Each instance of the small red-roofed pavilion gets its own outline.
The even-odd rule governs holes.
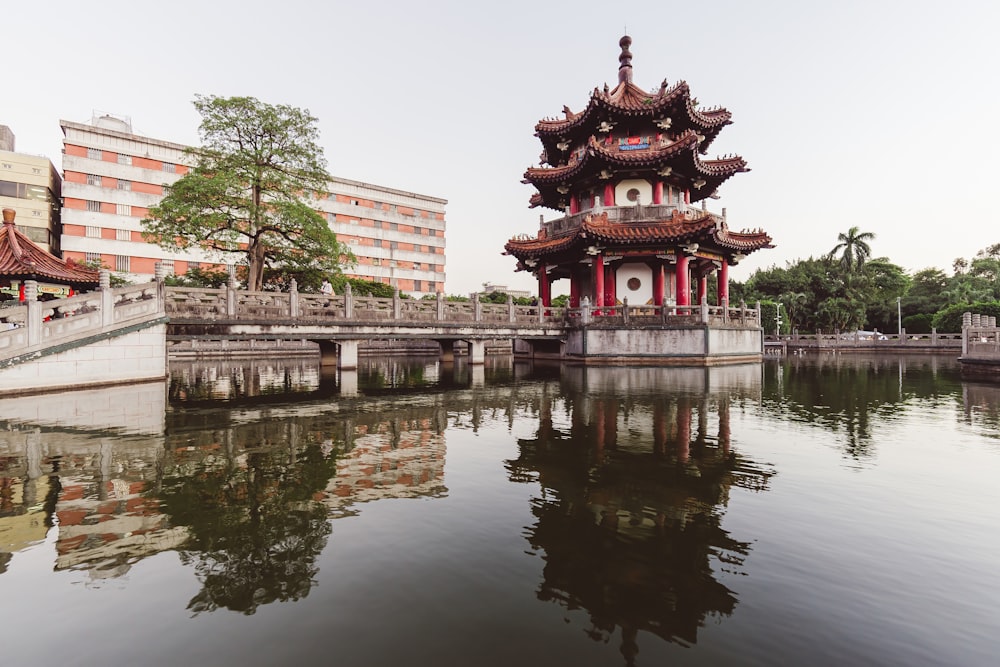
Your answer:
[[[24,300],[24,281],[33,280],[52,288],[52,292],[71,296],[74,292],[94,290],[99,286],[99,271],[82,266],[56,257],[37,245],[17,229],[15,222],[15,210],[8,208],[2,210],[3,222],[0,232],[0,287],[10,291],[17,288],[20,300]]]

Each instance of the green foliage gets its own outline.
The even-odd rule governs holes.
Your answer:
[[[225,286],[228,283],[229,275],[228,271],[224,269],[213,269],[191,268],[185,274],[166,276],[164,281],[166,285],[171,286],[210,288],[217,288]]]
[[[564,308],[569,306],[569,295],[563,294],[555,297],[551,299],[551,306],[554,307]],[[529,303],[523,305],[531,305],[529,298]]]
[[[925,313],[921,313],[903,317],[903,327],[908,334],[922,334],[931,333],[932,327],[933,315]]]
[[[932,321],[933,326],[941,333],[956,333],[962,330],[962,315],[966,312],[983,315],[988,315],[1000,318],[1000,301],[981,301],[976,303],[956,304],[949,306],[935,314]]]
[[[370,296],[380,298],[391,298],[395,295],[396,288],[390,285],[384,283],[356,278],[350,278],[340,275],[330,277],[330,281],[336,294],[344,294],[346,284],[351,284],[352,296]]]
[[[247,266],[247,289],[259,292],[263,287],[265,270],[280,267],[288,271],[319,270],[333,275],[340,272],[342,262],[354,263],[353,253],[338,241],[323,217],[311,207],[310,196],[327,191],[328,175],[313,116],[308,111],[284,105],[269,105],[251,97],[197,96],[194,105],[202,117],[199,134],[203,145],[189,152],[196,166],[168,188],[167,194],[143,222],[145,239],[170,250],[199,248],[234,261],[234,254]]]
[[[776,331],[782,335],[790,334],[791,328],[787,315],[782,307],[780,326],[777,322],[779,303],[776,301],[761,301],[761,320],[764,331],[768,334],[774,334]]]
[[[853,226],[847,232],[838,234],[838,243],[830,252],[831,257],[841,252],[840,263],[848,273],[860,270],[871,255],[871,248],[868,242],[875,239],[875,234],[870,232],[860,232],[859,227]]]
[[[106,266],[101,260],[93,260],[91,261],[77,261],[76,265],[87,269],[96,270],[107,269],[109,272],[109,284],[111,288],[124,286],[132,284],[131,282],[121,275],[110,270],[110,267]]]

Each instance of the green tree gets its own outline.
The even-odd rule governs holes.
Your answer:
[[[189,151],[195,167],[179,179],[143,221],[145,238],[169,250],[200,248],[231,259],[237,255],[247,268],[247,288],[254,292],[263,289],[265,268],[317,268],[330,274],[339,274],[341,264],[355,261],[349,249],[338,241],[322,215],[312,208],[309,198],[327,190],[328,176],[314,118],[308,111],[285,105],[270,105],[251,97],[197,96],[194,104],[202,119],[199,131],[202,147]]]
[[[830,251],[830,256],[833,257],[840,253],[840,261],[849,274],[859,270],[871,256],[871,248],[868,242],[875,239],[875,234],[870,232],[861,232],[858,226],[852,226],[847,233],[838,234],[838,244]]]

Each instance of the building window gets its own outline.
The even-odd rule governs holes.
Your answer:
[[[189,261],[191,262],[188,262],[188,269],[189,271],[193,269],[198,269],[202,268],[200,262],[193,261]]]
[[[99,266],[100,266],[102,262],[100,253],[86,252],[85,255],[85,262]]]
[[[101,238],[101,228],[97,226],[87,226],[85,231],[86,237],[95,238]]]
[[[359,206],[359,201],[357,200],[351,200],[351,205],[357,206],[358,204]]]
[[[398,242],[392,241],[390,243],[390,249],[394,249],[392,250],[398,249]]]
[[[414,280],[414,291],[423,291],[422,285],[422,281],[420,280]]]
[[[132,216],[131,205],[127,204],[116,204],[116,211],[117,215],[124,216]]]
[[[99,149],[91,148],[87,148],[87,158],[95,160],[103,160],[103,151]]]
[[[381,229],[383,225],[382,221],[378,220],[374,220],[374,227],[378,229]]]
[[[117,181],[117,189],[124,191],[131,191],[131,185],[132,185],[131,181],[119,179]]]
[[[101,212],[101,202],[90,200],[86,200],[86,210],[92,212]]]
[[[124,154],[117,154],[117,163],[123,165],[132,165],[132,156]]]
[[[175,269],[174,260],[170,259],[162,259],[160,263],[165,275],[171,276],[175,275]]]
[[[382,240],[380,239],[375,239],[374,242],[374,247],[381,248],[382,246]]]
[[[100,186],[102,185],[102,176],[93,174],[87,174],[87,185]]]
[[[372,265],[376,266],[380,266],[381,264],[381,259],[379,258],[373,258],[372,261]]]
[[[126,272],[130,271],[130,256],[125,256],[115,255],[115,270],[119,272]]]
[[[163,162],[162,167],[164,172],[172,173],[176,173],[176,165],[172,163]]]
[[[131,241],[131,234],[130,230],[124,229],[116,229],[116,240],[123,241]]]
[[[349,222],[350,225],[357,225],[359,224],[359,220],[355,219],[350,219]]]

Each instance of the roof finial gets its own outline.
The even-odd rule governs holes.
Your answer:
[[[2,218],[4,224],[9,224],[13,225],[15,220],[16,212],[13,208],[4,208],[2,211]]]
[[[629,50],[632,40],[626,33],[620,40],[619,44],[622,50],[619,59],[620,62],[618,79],[620,83],[630,83],[632,80],[632,70],[631,61],[632,55]]]

